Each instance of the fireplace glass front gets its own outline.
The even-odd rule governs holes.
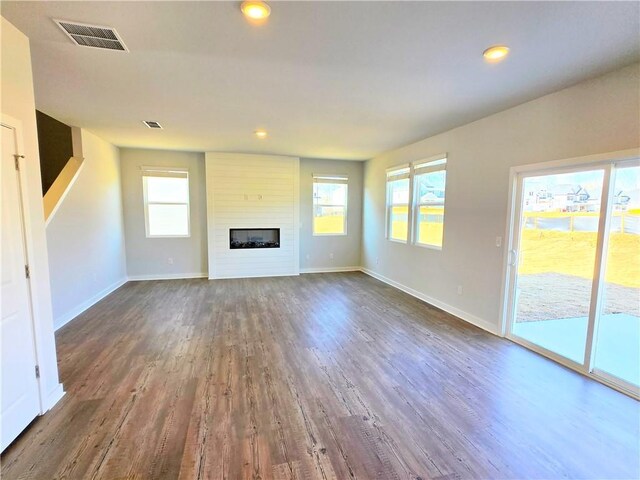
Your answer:
[[[280,228],[256,229],[239,228],[241,229],[230,229],[230,248],[235,249],[275,248],[280,248]]]

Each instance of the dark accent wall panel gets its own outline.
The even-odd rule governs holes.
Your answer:
[[[72,132],[70,127],[40,111],[36,110],[36,114],[38,137],[42,184],[43,196],[47,192],[50,187],[73,154]]]

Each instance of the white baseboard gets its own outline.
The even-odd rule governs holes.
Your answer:
[[[354,267],[341,267],[301,269],[300,273],[328,273],[361,271],[366,274],[453,315],[486,331],[495,335],[499,335],[498,326],[474,315],[440,301],[366,268],[353,266]],[[246,276],[210,277],[205,273],[190,273],[184,274],[142,275],[133,275],[119,281],[100,292],[71,311],[57,319],[54,323],[56,330],[60,328],[128,281],[163,280],[199,278],[207,278],[214,280],[241,278],[255,278],[289,276],[297,276],[297,274],[258,275]]]
[[[299,273],[282,273],[280,274],[269,274],[249,275],[227,276],[222,276],[208,277],[209,280],[217,280],[232,279],[255,278],[281,277],[299,276]]]
[[[129,281],[138,281],[161,280],[190,279],[199,278],[207,278],[209,274],[200,272],[201,273],[186,273],[164,274],[156,274],[134,275],[129,275],[128,278]]]
[[[43,409],[42,414],[54,407],[57,403],[65,394],[62,383],[59,383],[53,390],[53,391],[48,394],[47,397],[42,400],[43,403],[42,408]]]
[[[416,290],[399,283],[369,269],[362,267],[361,271],[366,274],[396,288],[444,311],[495,335],[499,336],[498,329],[498,325],[494,324],[462,310],[428,296]]]
[[[308,268],[304,268],[300,269],[300,274],[313,273],[328,273],[347,272],[360,271],[363,269],[358,266],[352,266],[348,267],[330,267]]]
[[[89,308],[120,287],[127,282],[127,278],[123,278],[99,292],[97,294],[83,302],[71,310],[64,314],[54,320],[54,329],[57,330],[65,325]]]

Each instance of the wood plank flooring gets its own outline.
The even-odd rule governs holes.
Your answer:
[[[67,394],[53,410],[36,420],[2,456],[2,479],[466,479],[639,478],[640,408],[636,401],[562,367],[504,339],[497,338],[363,274],[345,273],[259,279],[129,282],[56,333],[60,372]]]

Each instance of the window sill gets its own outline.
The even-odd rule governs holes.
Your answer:
[[[424,244],[416,242],[412,244],[418,247],[432,250],[441,251],[442,251],[442,247],[440,246],[425,244]]]
[[[190,235],[146,235],[147,240],[148,239],[160,239],[175,238],[173,239],[180,238],[189,238],[192,236]]]
[[[345,233],[324,233],[326,234],[318,233],[313,233],[312,235],[316,237],[338,236],[346,236],[349,234]]]

